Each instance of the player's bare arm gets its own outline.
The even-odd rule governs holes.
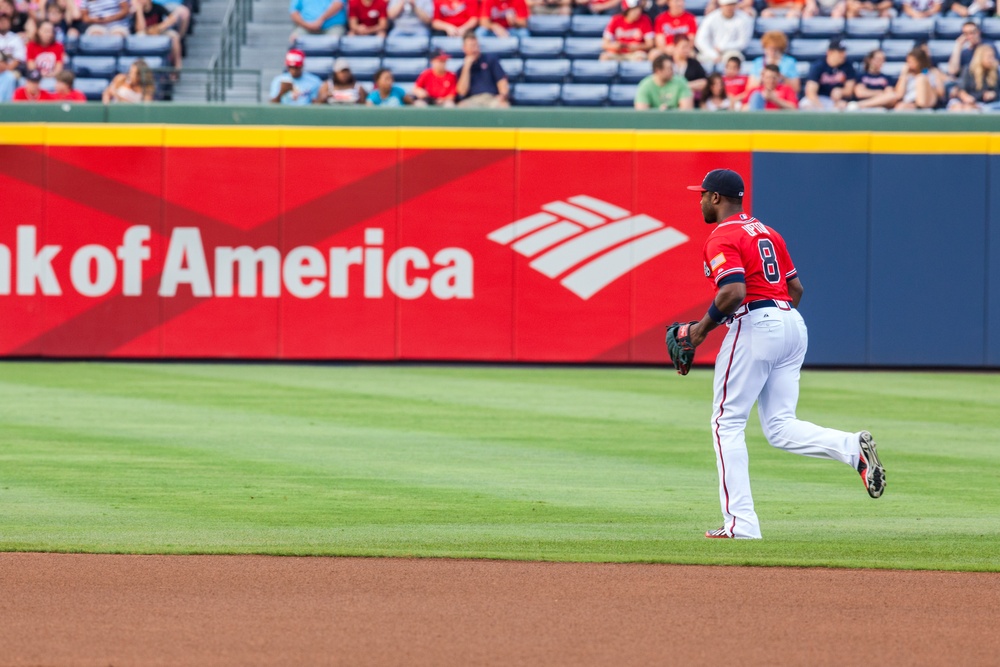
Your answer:
[[[804,289],[798,277],[795,277],[787,281],[787,285],[791,302],[794,308],[798,308],[800,302],[804,291]]]
[[[746,285],[742,282],[732,282],[721,287],[714,300],[712,305],[724,315],[730,315],[739,308],[746,296]],[[692,326],[689,333],[692,344],[696,347],[702,343],[710,332],[720,325],[709,315],[711,311],[706,313],[698,323]]]

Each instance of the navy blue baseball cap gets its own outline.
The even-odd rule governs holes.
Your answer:
[[[735,171],[728,169],[716,169],[708,172],[703,180],[701,185],[689,186],[686,189],[699,192],[714,192],[724,196],[737,198],[744,196],[744,182],[741,176]]]

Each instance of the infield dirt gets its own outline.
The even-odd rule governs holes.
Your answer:
[[[810,665],[995,665],[1000,648],[996,622],[1000,599],[1000,574],[905,571],[720,567],[625,564],[584,564],[412,559],[380,559],[231,556],[152,556],[0,553],[0,665]]]

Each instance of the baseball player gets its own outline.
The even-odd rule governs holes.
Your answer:
[[[781,235],[743,211],[744,182],[739,174],[726,168],[709,171],[701,185],[687,188],[701,193],[701,207],[705,223],[716,225],[704,245],[704,272],[717,291],[705,317],[675,330],[671,357],[678,344],[691,354],[677,369],[685,375],[696,348],[714,328],[724,324],[729,328],[716,361],[711,426],[720,481],[719,490],[724,523],[720,529],[705,532],[708,538],[761,538],[761,532],[751,493],[744,428],[755,401],[765,437],[771,445],[800,455],[837,460],[858,470],[870,497],[879,498],[885,489],[885,473],[877,455],[875,442],[868,431],[851,433],[825,428],[796,418],[800,371],[807,348],[807,328],[797,308],[804,290]]]

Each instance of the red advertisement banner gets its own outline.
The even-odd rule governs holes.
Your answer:
[[[751,178],[750,153],[476,149],[2,145],[0,149],[0,186],[6,198],[0,226],[0,295],[4,308],[0,353],[10,356],[90,357],[470,360],[548,362],[666,363],[663,334],[670,321],[700,318],[713,294],[702,270],[701,246],[710,229],[702,222],[696,195],[684,189],[715,167],[731,167]],[[699,363],[712,363],[716,350],[709,342],[699,355]]]

